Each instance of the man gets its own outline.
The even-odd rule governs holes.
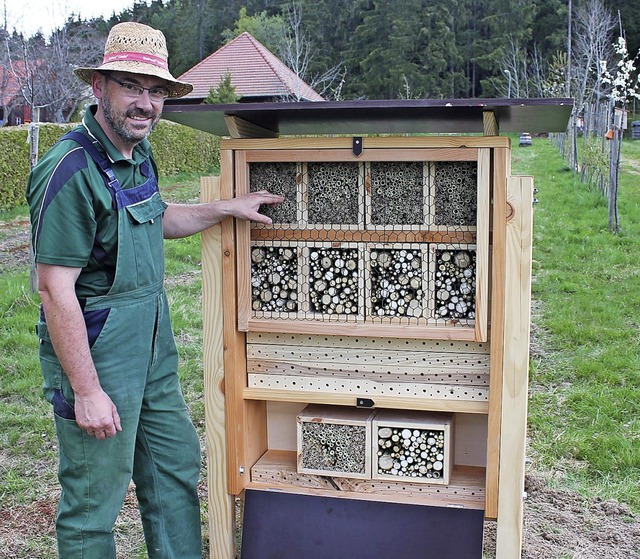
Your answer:
[[[200,464],[199,442],[182,396],[177,374],[178,359],[163,288],[164,261],[163,239],[184,237],[198,232],[231,216],[270,224],[270,219],[258,213],[259,205],[280,203],[283,198],[264,191],[214,203],[189,205],[165,204],[157,190],[157,172],[147,137],[160,118],[165,98],[186,95],[193,86],[176,80],[168,71],[166,43],[162,32],[132,22],[115,25],[107,38],[103,63],[97,68],[76,68],[76,75],[91,85],[98,104],[88,110],[82,124],[50,150],[32,172],[27,188],[42,310],[38,329],[45,396],[52,403],[60,453],[59,476],[61,492],[57,522],[58,551],[61,559],[115,559],[113,528],[131,479],[135,482],[149,558],[201,559],[200,514],[197,487]]]

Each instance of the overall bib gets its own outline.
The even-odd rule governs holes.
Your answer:
[[[145,184],[122,190],[106,157],[80,132],[72,132],[64,136],[81,144],[102,170],[118,214],[118,248],[113,285],[107,294],[81,300],[92,354],[102,387],[116,405],[123,430],[107,440],[97,440],[78,427],[75,421],[73,390],[53,351],[44,320],[38,326],[45,395],[53,405],[60,452],[59,474],[61,493],[57,522],[59,559],[116,559],[113,529],[131,480],[135,483],[149,557],[157,559],[201,559],[200,513],[197,487],[200,465],[200,446],[179,385],[177,351],[171,327],[167,299],[163,286],[164,258],[161,216],[165,208],[158,191],[157,180],[146,161],[141,169],[147,178]]]

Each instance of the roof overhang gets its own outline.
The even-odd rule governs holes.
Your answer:
[[[178,104],[165,105],[163,118],[220,136],[245,137],[265,137],[283,135],[367,134],[474,133],[487,133],[487,121],[493,122],[494,132],[515,133],[523,132],[536,133],[565,132],[573,106],[572,98],[511,99],[503,99],[390,100],[260,103],[239,103],[223,105],[202,104],[198,105]]]

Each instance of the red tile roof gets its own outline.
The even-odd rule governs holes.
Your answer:
[[[22,80],[26,80],[26,66],[24,61],[17,61],[13,63],[13,70],[6,66],[0,65],[0,103],[4,106],[10,104],[18,95],[24,103],[25,102],[21,95],[18,79]]]
[[[191,99],[206,98],[211,87],[217,87],[227,73],[231,73],[231,81],[237,95],[242,98],[263,97],[292,97],[304,101],[321,101],[325,100],[249,33],[244,32],[183,74],[178,79],[195,85],[193,91],[182,99]]]

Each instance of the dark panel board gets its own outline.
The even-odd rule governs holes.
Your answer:
[[[484,511],[425,506],[291,494],[272,491],[246,490],[241,559],[482,559]]]
[[[223,117],[233,116],[281,135],[338,134],[358,135],[363,134],[448,133],[483,133],[483,111],[494,111],[501,133],[521,133],[564,132],[573,106],[573,99],[518,99],[382,100],[329,102],[241,103],[225,105],[193,105],[174,102],[165,104],[164,118],[220,136],[230,135]]]

